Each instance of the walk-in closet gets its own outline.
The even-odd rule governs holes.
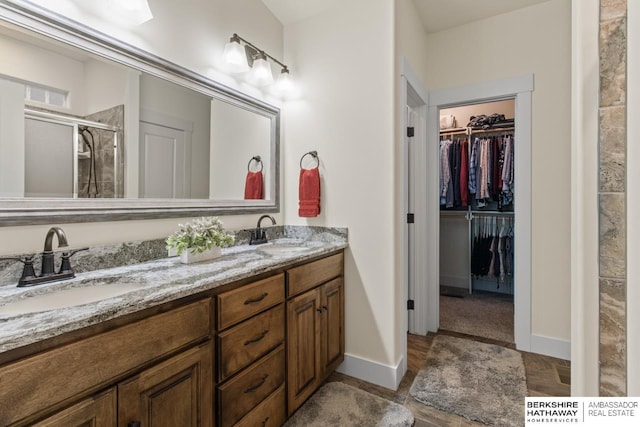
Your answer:
[[[514,179],[514,160],[517,155],[517,142],[515,138],[515,103],[514,98],[476,104],[440,109],[439,204],[440,208],[440,329],[514,343],[514,291],[516,284],[514,278],[514,223],[515,219],[514,198],[518,196]]]

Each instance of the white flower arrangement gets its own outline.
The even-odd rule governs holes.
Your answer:
[[[233,244],[235,240],[234,236],[226,232],[221,221],[216,217],[202,217],[185,224],[179,224],[179,230],[166,239],[167,249],[176,249],[178,255],[187,250],[192,253],[201,253],[215,247],[227,247]]]

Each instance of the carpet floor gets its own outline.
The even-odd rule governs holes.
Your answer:
[[[524,363],[520,353],[504,347],[440,334],[434,340],[429,352],[424,366],[416,376],[409,392],[413,398],[422,403],[450,413],[456,414],[468,419],[496,426],[524,426],[523,406],[527,390]]]
[[[440,329],[452,331],[469,335],[488,338],[508,343],[514,343],[514,306],[512,296],[481,292],[477,292],[460,298],[443,295],[440,296]]]

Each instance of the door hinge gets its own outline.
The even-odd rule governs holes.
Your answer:
[[[413,127],[407,127],[407,137],[414,137],[415,128]]]
[[[408,300],[407,301],[407,310],[414,310],[415,304],[414,300],[410,300],[412,299]]]
[[[415,223],[415,217],[414,213],[407,213],[407,223],[411,224],[414,223]]]

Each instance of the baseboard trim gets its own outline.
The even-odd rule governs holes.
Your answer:
[[[338,372],[381,386],[393,390],[397,390],[402,379],[406,371],[406,361],[403,356],[395,366],[387,365],[357,356],[345,354],[343,363],[337,369]]]
[[[440,274],[440,286],[446,286],[459,288],[468,289],[469,287],[469,277],[451,276],[444,275]]]
[[[568,360],[571,360],[571,343],[570,341],[539,335],[531,334],[531,352]]]

